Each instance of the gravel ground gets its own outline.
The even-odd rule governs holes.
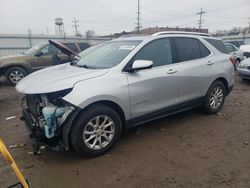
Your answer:
[[[220,188],[224,187],[233,188],[246,188],[250,186],[250,82],[242,81],[236,75],[236,81],[234,89],[230,95],[226,100],[224,107],[220,113],[216,115],[205,115],[197,109],[152,122],[131,130],[122,137],[114,149],[106,155],[92,159],[82,158],[73,151],[65,152],[54,152],[47,148],[41,156],[31,155],[27,153],[32,150],[32,144],[25,129],[24,123],[19,120],[20,114],[20,103],[21,95],[17,93],[13,87],[4,85],[0,90],[0,138],[3,139],[7,146],[14,144],[26,144],[26,147],[11,149],[10,151],[24,175],[30,179],[34,188],[54,188],[71,187],[75,188],[86,187],[134,187],[138,188],[147,187],[160,187],[174,188],[178,187],[189,188]],[[15,180],[9,169],[4,168],[3,160],[0,159],[0,178],[0,188],[15,182]],[[11,116],[17,117],[7,121],[5,118]]]

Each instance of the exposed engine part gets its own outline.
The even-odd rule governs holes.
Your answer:
[[[45,134],[47,138],[52,138],[56,136],[57,136],[57,134],[58,126],[64,122],[69,114],[73,111],[72,107],[59,107],[52,105],[54,104],[50,104],[48,105],[42,109],[42,112],[45,120],[45,124],[44,128]],[[59,121],[60,123],[60,124],[58,123]]]

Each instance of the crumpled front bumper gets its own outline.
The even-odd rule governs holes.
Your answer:
[[[38,140],[42,140],[45,136],[43,132],[44,132],[40,126],[39,128],[36,124],[36,122],[34,122],[32,116],[30,112],[28,112],[28,110],[23,108],[22,111],[22,115],[20,119],[25,122],[26,128],[29,133],[30,138],[34,138]]]
[[[24,98],[21,105],[22,109],[22,115],[20,119],[25,122],[26,128],[29,133],[30,138],[35,141],[34,146],[34,148],[38,148],[41,146],[45,145],[56,151],[65,150],[69,150],[70,144],[69,139],[69,135],[72,124],[76,117],[79,113],[81,109],[77,108],[68,115],[67,116],[64,122],[59,126],[57,131],[57,135],[59,135],[52,138],[47,138],[45,134],[44,125],[43,123],[44,119],[43,119],[39,121],[39,117],[35,117],[34,112],[32,114],[32,109],[29,109],[26,102],[25,98]]]
[[[60,140],[60,136],[49,139],[45,136],[44,128],[42,128],[39,124],[39,122],[32,114],[27,108],[22,107],[22,115],[20,119],[23,121],[24,121],[25,125],[31,139],[34,140],[34,145],[33,145],[35,150],[39,150],[41,146],[43,146],[45,145],[51,148],[56,151],[63,150],[64,147],[61,141]]]

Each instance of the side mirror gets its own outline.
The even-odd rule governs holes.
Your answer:
[[[135,71],[147,69],[152,68],[153,62],[154,61],[144,60],[135,60],[132,65],[132,67],[130,71],[128,72],[133,72]]]
[[[43,52],[40,51],[36,53],[35,56],[39,57],[43,55]]]

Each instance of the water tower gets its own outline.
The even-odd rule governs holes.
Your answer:
[[[57,35],[64,36],[64,30],[63,19],[61,18],[55,18],[55,34]]]

